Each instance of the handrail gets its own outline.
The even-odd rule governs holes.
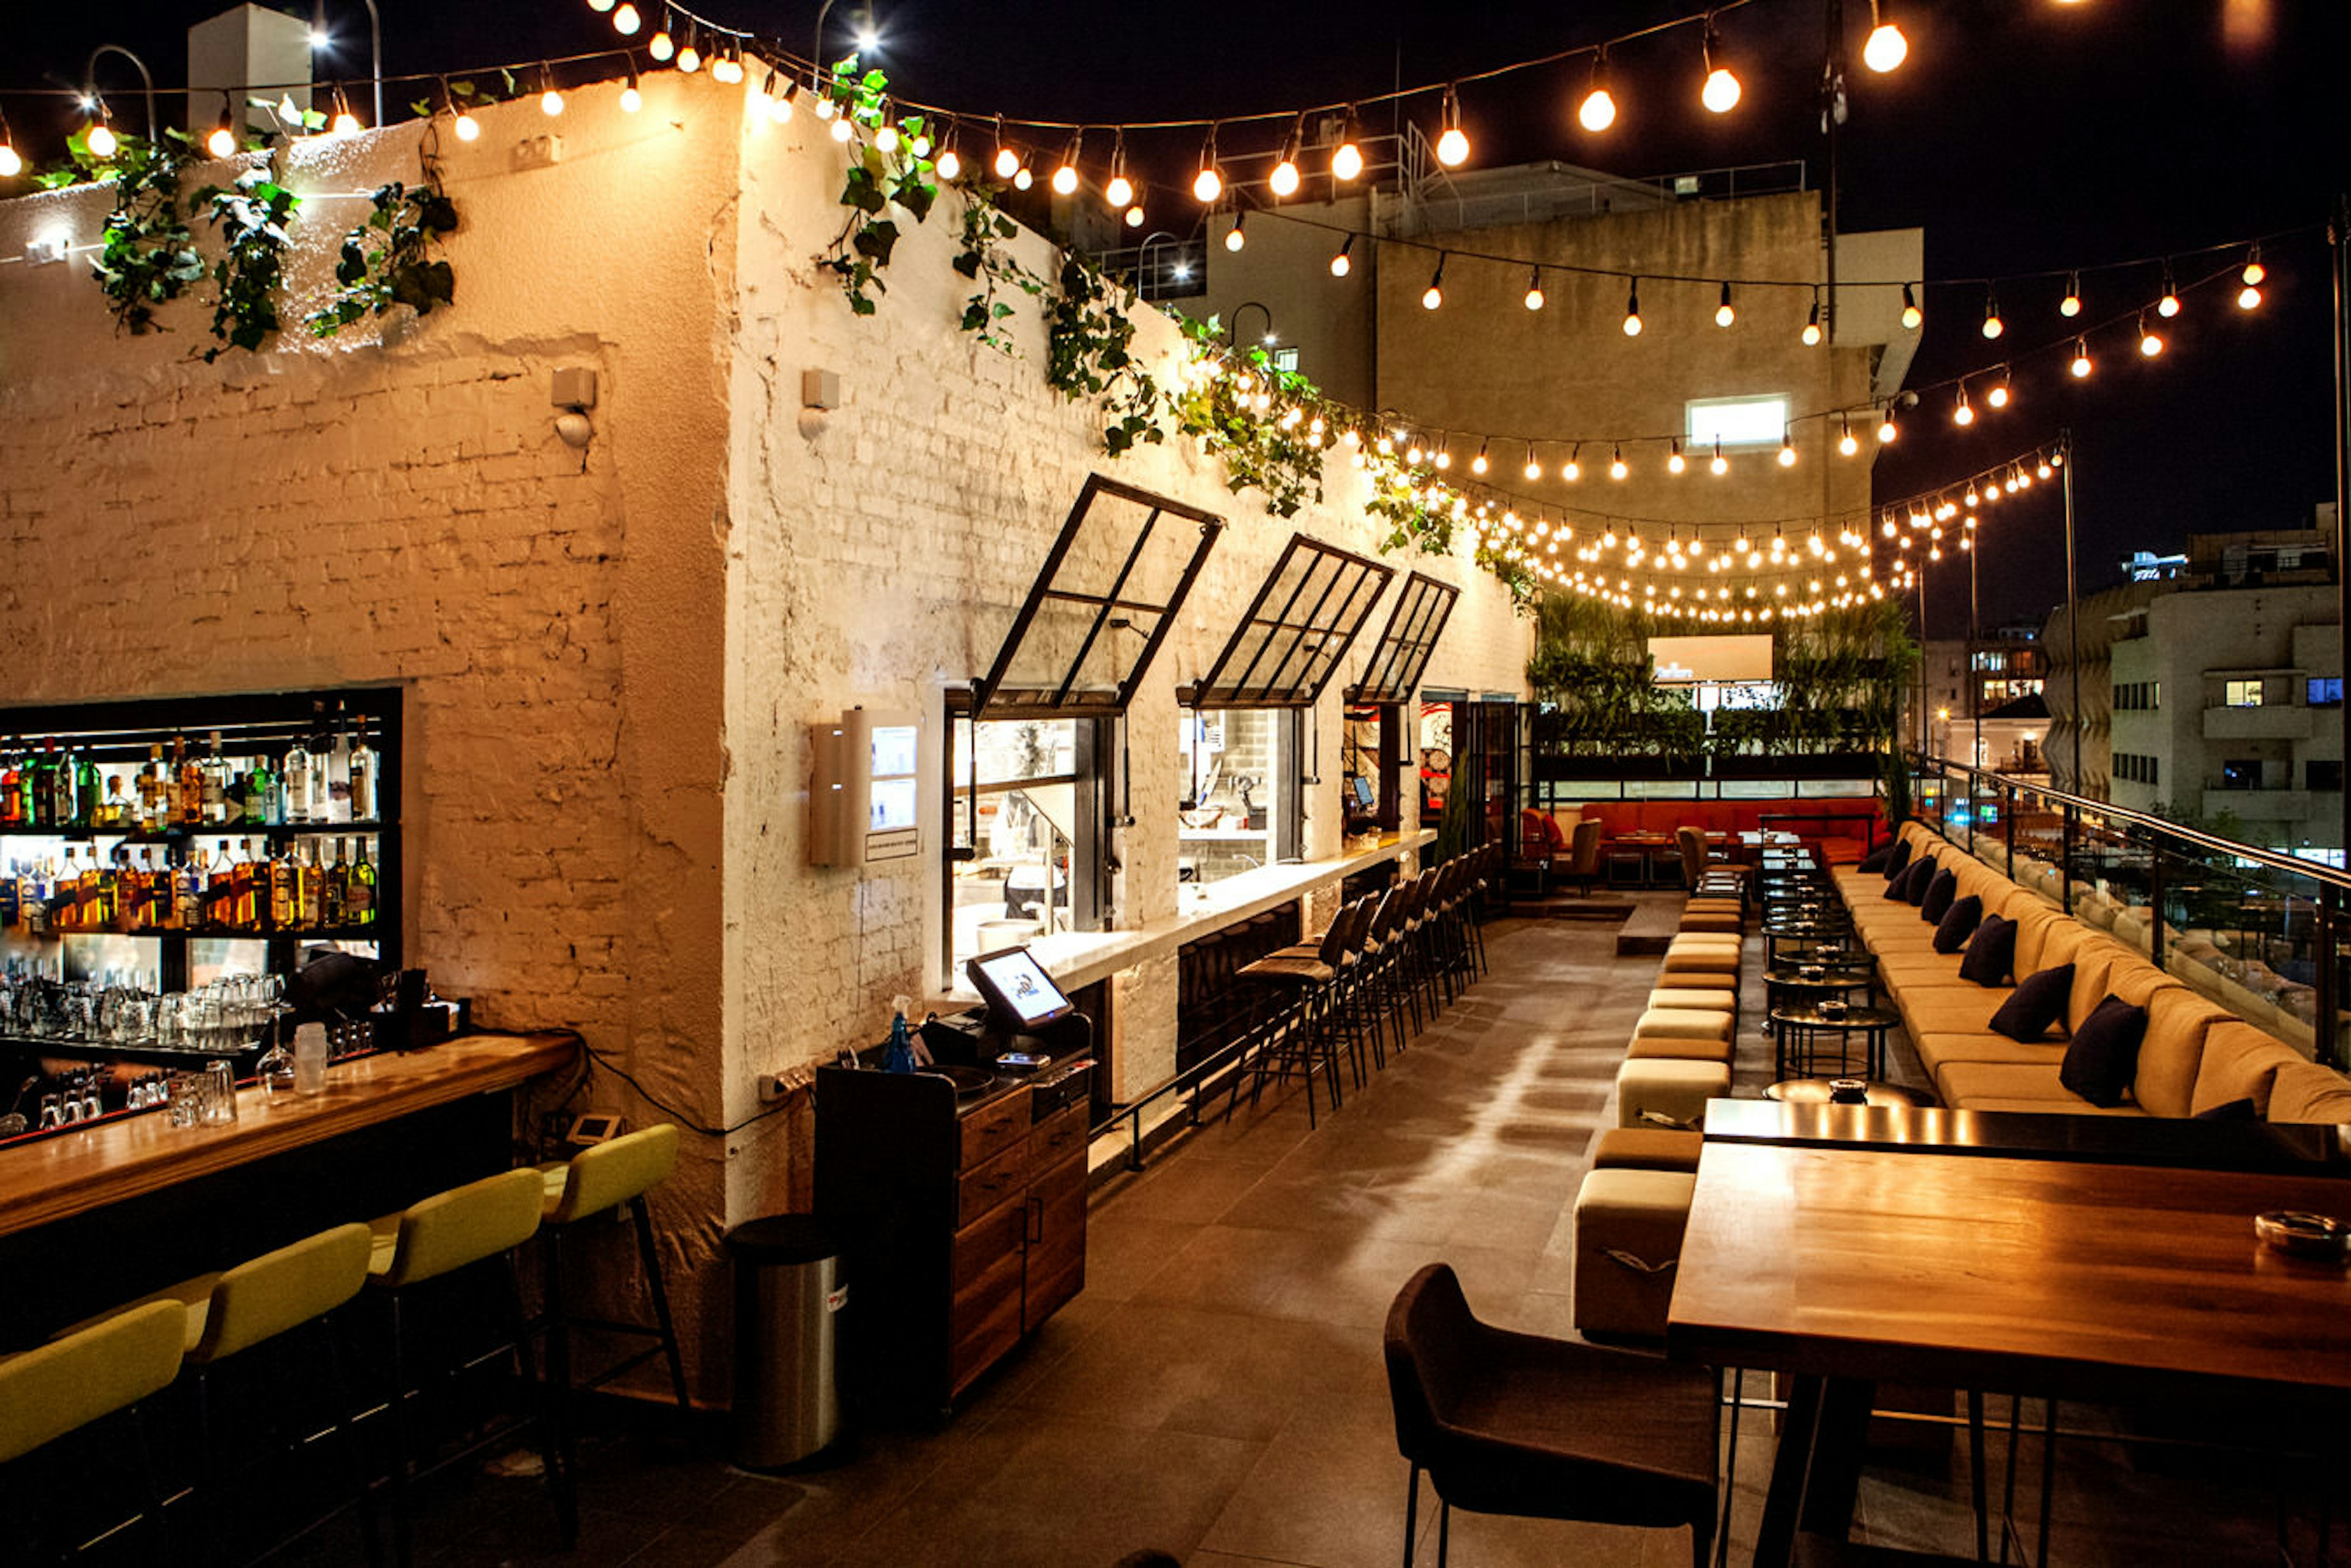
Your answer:
[[[1988,780],[1994,792],[2004,790],[2030,793],[2057,806],[2087,811],[2189,843],[2207,852],[2248,860],[2274,870],[2307,878],[2338,891],[2351,893],[2351,871],[2222,838],[2147,813],[2047,787],[2025,783],[2007,775],[1914,752],[1908,759],[1923,768],[1930,767],[1945,776],[1962,775],[1980,782]]]

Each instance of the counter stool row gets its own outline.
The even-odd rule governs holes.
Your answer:
[[[570,1415],[570,1330],[576,1325],[653,1338],[654,1345],[602,1372],[590,1388],[657,1354],[664,1356],[680,1408],[689,1407],[683,1367],[645,1197],[675,1166],[677,1129],[665,1124],[596,1145],[564,1162],[504,1172],[434,1196],[369,1223],[343,1224],[216,1273],[201,1274],[68,1328],[39,1347],[0,1358],[0,1465],[31,1458],[69,1434],[113,1417],[131,1428],[141,1493],[137,1527],[152,1541],[152,1561],[219,1561],[228,1551],[234,1479],[222,1403],[248,1364],[236,1358],[265,1344],[280,1355],[307,1351],[319,1358],[320,1410],[301,1416],[291,1441],[332,1437],[374,1562],[381,1556],[371,1497],[376,1478],[388,1479],[399,1563],[413,1555],[408,1486],[421,1467],[411,1405],[463,1366],[419,1367],[413,1318],[428,1287],[476,1265],[504,1263],[507,1322],[496,1343],[465,1359],[466,1368],[511,1354],[542,1391],[545,1469],[565,1547],[577,1540],[577,1495]],[[648,1325],[579,1318],[569,1308],[560,1257],[564,1235],[585,1220],[625,1211],[632,1218],[655,1321]],[[197,1473],[186,1496],[188,1521],[167,1521],[147,1441],[147,1402],[178,1385],[193,1401],[198,1435]],[[381,1405],[361,1412],[348,1387],[339,1316],[365,1292],[383,1301],[388,1327],[380,1354],[387,1382]],[[545,1288],[540,1318],[526,1320],[514,1271],[518,1248],[538,1238]],[[371,1465],[357,1443],[353,1422],[380,1411],[386,1416],[392,1452]],[[549,1376],[535,1378],[531,1345],[546,1341]],[[73,1541],[45,1543],[63,1557]]]
[[[1244,1074],[1249,1079],[1252,1105],[1269,1081],[1303,1080],[1311,1126],[1317,1123],[1316,1080],[1320,1076],[1334,1110],[1343,1101],[1341,1053],[1354,1088],[1366,1082],[1365,1044],[1373,1071],[1384,1068],[1390,1045],[1397,1051],[1486,968],[1482,925],[1484,901],[1498,891],[1506,867],[1503,846],[1490,843],[1343,905],[1318,941],[1278,950],[1236,970],[1237,978],[1252,983],[1247,1048],[1229,1082],[1228,1115]]]

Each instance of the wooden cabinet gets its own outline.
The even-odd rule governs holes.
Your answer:
[[[952,1083],[935,1075],[824,1069],[817,1075],[816,1209],[841,1239],[850,1300],[841,1323],[843,1396],[871,1410],[946,1406],[1083,1287],[1087,1186],[1085,1068],[1043,1096],[1019,1083],[959,1110]]]

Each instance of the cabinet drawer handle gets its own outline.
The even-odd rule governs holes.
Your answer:
[[[1031,1243],[1041,1242],[1042,1217],[1042,1198],[1032,1195],[1028,1200],[1029,1211],[1027,1240]]]

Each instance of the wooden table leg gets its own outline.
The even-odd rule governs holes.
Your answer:
[[[1757,1568],[1783,1568],[1792,1561],[1794,1540],[1799,1529],[1842,1542],[1848,1537],[1874,1385],[1865,1381],[1801,1375],[1789,1379],[1786,1409],[1759,1530],[1754,1561]]]

